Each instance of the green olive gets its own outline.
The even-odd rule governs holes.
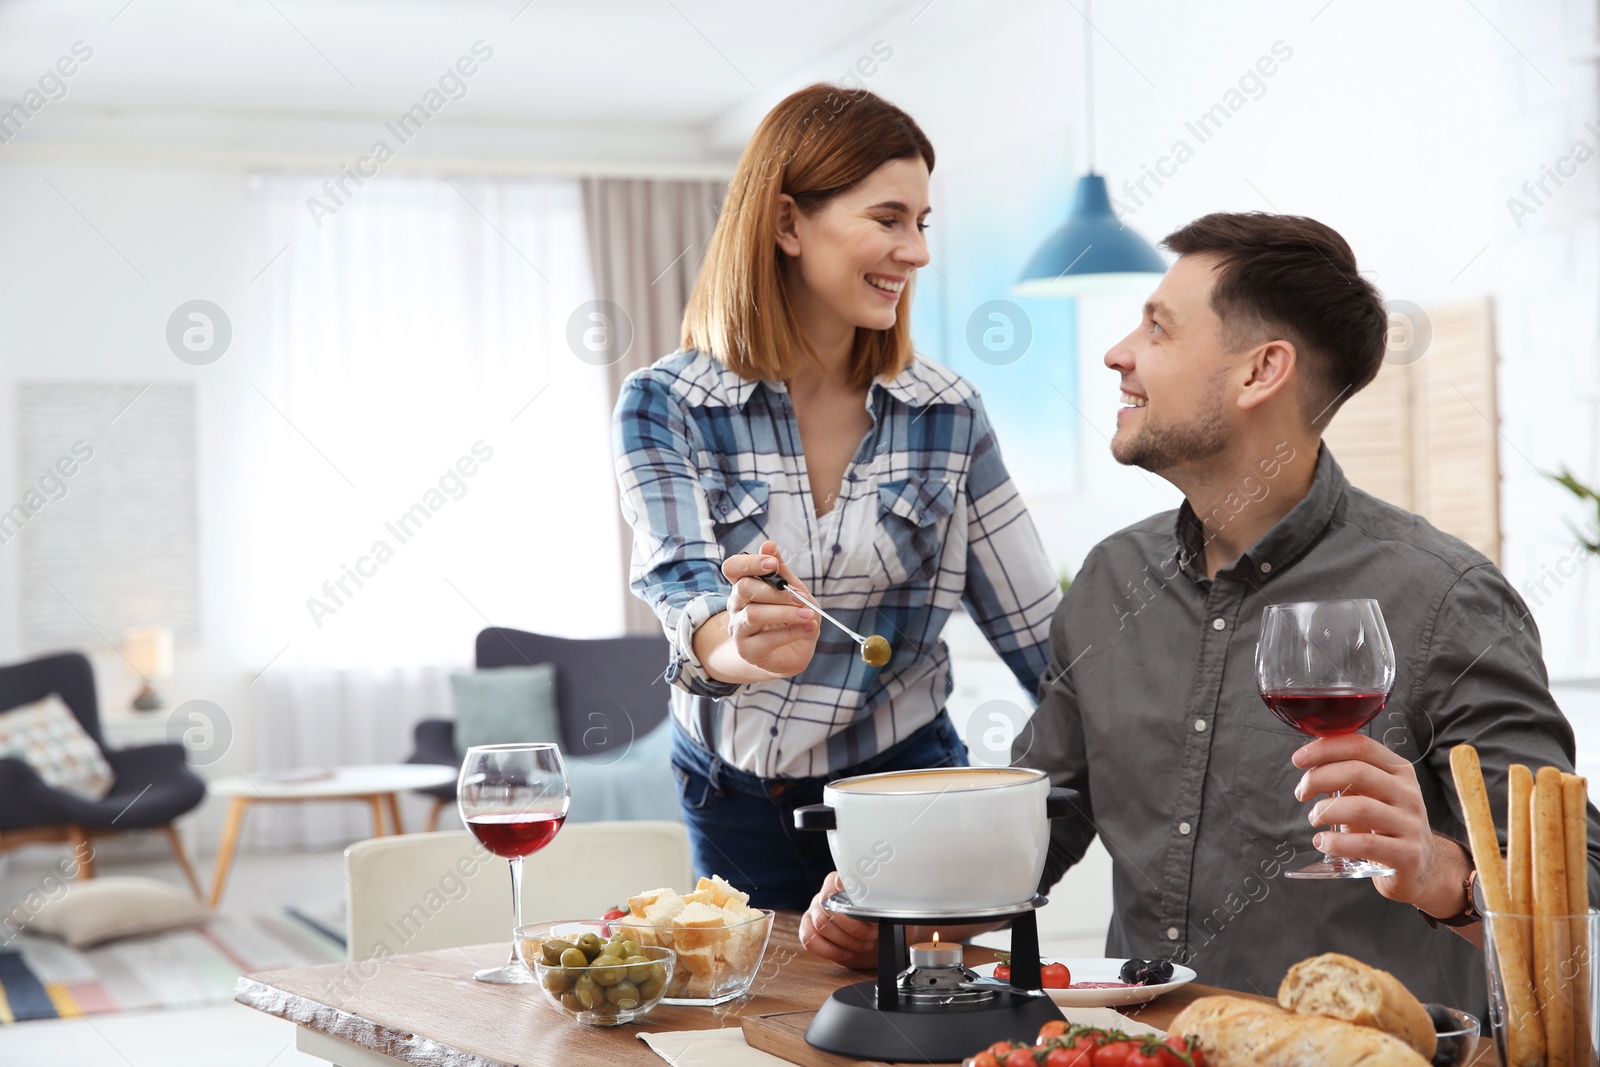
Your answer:
[[[601,953],[603,944],[597,935],[591,932],[581,935],[574,944],[580,949],[588,959],[592,960]]]
[[[627,965],[627,979],[632,982],[639,983],[650,977],[654,965],[648,957],[635,953],[624,959]]]
[[[560,963],[564,952],[568,949],[574,947],[571,942],[561,939],[552,939],[544,942],[542,948],[542,954],[545,962],[553,966]]]
[[[623,960],[610,954],[603,954],[594,960],[589,973],[593,980],[602,986],[614,986],[623,980],[627,973]]]
[[[664,983],[666,980],[666,968],[662,963],[657,962],[652,964],[647,976],[646,980],[651,981],[660,981]]]
[[[545,970],[542,980],[543,987],[552,993],[561,994],[569,988],[571,982],[567,971],[557,968]]]
[[[867,637],[861,648],[861,657],[865,663],[875,668],[884,666],[891,660],[891,648],[887,640],[878,634]]]
[[[640,988],[630,981],[620,981],[606,990],[606,999],[611,1003],[623,1009],[631,1009],[637,1007],[640,1001]]]
[[[630,939],[620,942],[621,951],[613,954],[622,956],[624,959],[642,954],[640,944]]]
[[[585,1010],[591,1009],[604,1001],[604,993],[600,986],[588,974],[579,978],[574,988],[574,993]]]
[[[589,959],[580,947],[572,947],[563,951],[558,962],[562,966],[568,968],[581,968],[589,966]]]
[[[648,978],[638,985],[639,994],[643,1002],[650,1002],[659,998],[664,990],[665,982],[662,976],[657,975]]]
[[[573,1013],[577,1013],[585,1010],[583,1005],[575,993],[568,992],[561,996],[561,1005],[567,1010]]]

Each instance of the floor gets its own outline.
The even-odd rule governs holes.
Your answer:
[[[0,1063],[45,1067],[327,1067],[326,1061],[303,1055],[294,1048],[294,1026],[235,1003],[208,1008],[103,1014],[76,1019],[35,1021],[0,1028]],[[223,906],[230,910],[256,912],[276,910],[288,903],[337,900],[344,894],[342,856],[311,853],[238,856],[229,879]],[[14,852],[0,874],[0,915],[36,885],[52,864],[68,853],[39,846]],[[119,859],[100,853],[100,874],[142,875],[182,885],[181,876],[171,861],[137,854]],[[196,864],[203,882],[209,880],[211,856],[203,856]]]

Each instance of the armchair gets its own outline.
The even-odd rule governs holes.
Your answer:
[[[492,626],[479,632],[474,648],[477,669],[555,663],[560,742],[571,774],[590,774],[597,790],[584,799],[591,802],[628,768],[622,761],[631,755],[659,773],[662,780],[649,796],[658,820],[663,802],[676,814],[676,791],[666,765],[667,733],[658,729],[668,716],[671,695],[662,677],[671,652],[664,636],[651,635],[598,639],[569,639]],[[428,718],[414,728],[414,752],[406,762],[461,765],[454,744],[454,721]],[[435,799],[426,829],[435,831],[441,810],[456,799],[454,782],[422,791]],[[623,818],[631,804],[602,802],[589,817]],[[580,770],[574,763],[586,760],[594,766]],[[619,773],[605,775],[607,767]]]
[[[162,830],[197,900],[204,897],[172,821],[196,807],[205,797],[206,785],[186,764],[183,746],[174,742],[107,751],[100,725],[92,668],[86,656],[70,651],[0,668],[0,715],[57,693],[105,755],[116,776],[110,793],[98,801],[51,788],[24,761],[12,757],[0,758],[0,852],[31,843],[72,843],[77,877],[94,877],[94,859],[90,838],[141,829]]]

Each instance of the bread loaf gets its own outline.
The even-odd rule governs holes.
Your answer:
[[[1282,1007],[1293,1012],[1321,1015],[1381,1030],[1407,1043],[1425,1059],[1432,1059],[1438,1042],[1435,1027],[1421,1003],[1391,974],[1339,953],[1328,953],[1304,960],[1291,967],[1279,987],[1277,999]]]
[[[1200,997],[1181,1011],[1169,1026],[1169,1033],[1198,1038],[1209,1067],[1426,1067],[1429,1063],[1405,1043],[1380,1031],[1317,1015],[1290,1015],[1269,1004],[1225,996]]]

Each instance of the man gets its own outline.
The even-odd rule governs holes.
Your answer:
[[[1470,1008],[1487,1003],[1480,933],[1466,891],[1472,867],[1448,762],[1452,745],[1477,745],[1503,834],[1508,764],[1573,768],[1574,734],[1550,697],[1538,638],[1524,602],[1487,558],[1428,522],[1350,486],[1320,436],[1338,406],[1375,377],[1384,356],[1387,313],[1343,238],[1307,217],[1214,213],[1183,227],[1163,243],[1180,256],[1145,305],[1141,324],[1104,357],[1125,393],[1111,450],[1118,461],[1157,473],[1182,490],[1186,502],[1107,538],[1089,554],[1052,622],[1052,658],[1035,715],[1013,749],[1014,763],[1048,770],[1053,783],[1082,791],[1081,816],[1055,821],[1041,891],[1047,893],[1099,833],[1113,859],[1114,912],[1106,952],[1113,957],[1171,958],[1194,966],[1203,982],[1271,995],[1291,963],[1333,949],[1392,971],[1420,998]],[[1398,677],[1385,712],[1363,733],[1312,741],[1276,720],[1257,694],[1253,663],[1262,609],[1271,602],[1377,598],[1396,651]],[[869,966],[875,928],[822,910],[835,874],[802,920],[802,942],[818,956]],[[1312,847],[1387,864],[1396,874],[1371,880],[1285,881],[1283,874],[1318,858]],[[1590,893],[1600,886],[1600,816],[1589,806]]]

